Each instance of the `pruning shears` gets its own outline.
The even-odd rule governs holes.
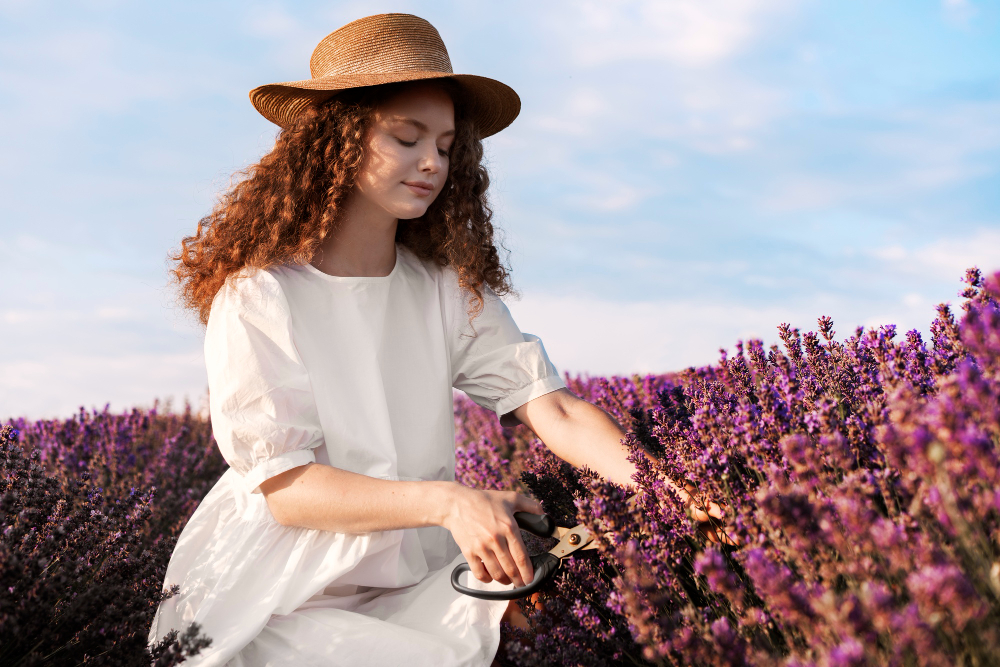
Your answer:
[[[553,537],[559,539],[558,543],[547,552],[531,556],[534,573],[532,581],[524,586],[501,590],[479,590],[466,587],[460,583],[460,576],[471,569],[468,563],[459,564],[453,571],[451,581],[453,588],[460,593],[481,599],[494,600],[509,600],[523,598],[535,592],[551,579],[563,560],[576,552],[596,549],[598,545],[594,534],[582,524],[569,528],[556,526],[555,521],[547,514],[538,515],[525,512],[515,512],[513,517],[520,528],[539,537]]]

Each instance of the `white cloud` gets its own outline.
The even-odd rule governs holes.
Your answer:
[[[140,314],[129,308],[123,307],[102,307],[97,310],[96,314],[99,319],[106,320],[123,320],[138,319]]]
[[[616,212],[630,209],[654,192],[622,182],[596,171],[582,172],[575,181],[575,185],[581,190],[578,195],[566,199],[569,208],[582,208],[606,212]]]
[[[22,16],[36,10],[40,3],[39,0],[0,0],[0,12],[9,16]]]
[[[977,266],[985,272],[1000,270],[1000,228],[982,228],[964,237],[943,238],[911,249],[896,244],[870,250],[871,255],[889,264],[892,272],[901,275],[921,277],[921,279],[936,278],[941,281],[955,284],[957,292],[959,281],[968,267]]]
[[[785,112],[785,92],[771,81],[751,74],[742,56],[751,52],[756,44],[782,31],[796,14],[799,0],[722,0],[710,3],[693,0],[628,0],[595,2],[590,0],[580,3],[556,3],[522,10],[548,29],[539,33],[530,50],[532,60],[548,63],[543,70],[560,76],[544,78],[545,86],[524,91],[526,105],[515,132],[531,135],[523,148],[546,164],[561,153],[550,148],[555,144],[610,151],[633,140],[636,134],[712,155],[746,152],[761,144],[761,133]]]
[[[374,13],[371,3],[365,0],[345,0],[335,3],[323,3],[316,6],[305,6],[298,2],[272,2],[250,5],[238,25],[244,32],[265,42],[269,48],[267,62],[276,66],[280,80],[296,80],[309,78],[309,60],[315,47],[326,35],[349,22]],[[389,12],[398,11],[422,14],[420,10],[406,5],[411,4],[400,0],[393,0],[393,7],[380,6],[376,12]]]
[[[25,324],[31,321],[33,313],[31,311],[21,310],[4,310],[0,315],[4,324],[15,325],[15,326]]]
[[[969,0],[942,0],[941,5],[946,19],[954,23],[965,24],[977,13],[976,9]]]
[[[0,48],[8,65],[0,71],[0,80],[6,88],[19,90],[17,100],[27,105],[25,112],[33,116],[40,114],[50,123],[79,113],[81,109],[110,113],[120,112],[125,105],[135,100],[163,97],[172,85],[161,77],[151,77],[138,72],[129,72],[117,52],[115,34],[102,29],[79,28],[72,30],[54,31],[40,40],[16,39]],[[75,114],[66,114],[66,102],[72,105]]]
[[[303,31],[303,25],[282,7],[273,5],[266,7],[255,6],[249,9],[243,22],[244,27],[247,32],[255,36],[267,38],[278,38],[282,39],[299,36]]]
[[[533,333],[542,339],[550,358],[560,371],[597,375],[670,372],[717,362],[720,348],[731,350],[737,341],[760,337],[767,345],[778,343],[777,326],[785,321],[803,331],[816,330],[816,319],[822,315],[832,316],[840,339],[850,335],[857,325],[872,326],[895,323],[899,332],[915,328],[926,332],[935,315],[932,302],[919,294],[909,293],[894,301],[882,301],[873,294],[818,294],[765,307],[753,307],[740,302],[719,300],[672,299],[627,303],[580,295],[565,296],[535,292],[507,305],[522,331]]]
[[[584,296],[558,296],[536,292],[508,305],[520,328],[541,337],[552,360],[561,371],[586,372],[593,374],[620,374],[670,371],[715,362],[720,347],[730,347],[739,339],[758,337],[773,339],[777,323],[795,320],[796,311],[782,305],[759,309],[740,304],[691,301],[683,299],[625,303]]]
[[[268,59],[286,74],[280,76],[281,80],[296,80],[309,78],[310,74],[308,66],[311,53],[323,35],[318,33],[315,27],[307,26],[295,17],[302,15],[291,13],[279,5],[252,6],[244,16],[240,26],[245,33],[261,40],[270,47]],[[269,82],[261,80],[261,84]]]
[[[952,93],[903,100],[904,112],[844,105],[835,114],[801,113],[790,102],[808,86],[830,86],[816,95],[842,96],[851,87],[823,69],[844,42],[797,43],[811,29],[786,30],[801,4],[796,0],[621,0],[500,5],[391,1],[386,10],[408,10],[431,19],[449,42],[465,28],[471,57],[455,66],[478,73],[520,71],[524,116],[489,144],[506,155],[492,172],[502,187],[502,168],[516,175],[509,190],[492,193],[520,225],[524,256],[568,282],[606,275],[622,295],[647,277],[679,271],[666,251],[689,224],[708,219],[732,245],[689,242],[684,272],[692,287],[683,297],[631,303],[529,291],[510,307],[523,328],[541,335],[559,368],[604,373],[673,369],[715,361],[718,347],[752,335],[774,341],[776,324],[785,320],[808,330],[819,314],[831,314],[845,333],[856,323],[927,327],[940,294],[954,295],[962,270],[975,262],[986,270],[1000,268],[998,222],[981,215],[983,229],[968,237],[927,243],[928,228],[902,230],[895,246],[871,230],[885,219],[902,228],[914,209],[927,217],[928,192],[961,207],[956,186],[995,172],[994,151],[1000,144],[999,106],[994,102],[948,103]],[[374,10],[354,0],[335,3],[254,2],[226,29],[233,38],[222,51],[191,42],[196,51],[177,50],[174,29],[139,38],[129,23],[35,20],[34,32],[14,31],[0,49],[0,84],[14,96],[0,115],[17,150],[7,170],[31,161],[37,151],[80,151],[85,144],[34,142],[60,134],[28,132],[41,122],[56,128],[88,113],[110,116],[152,98],[178,113],[175,128],[194,123],[177,101],[192,91],[221,90],[238,113],[247,113],[246,89],[261,83],[307,76],[309,54],[326,32]],[[7,335],[0,352],[0,414],[69,414],[78,404],[126,406],[150,402],[154,396],[199,397],[205,386],[194,326],[163,320],[155,293],[125,299],[113,295],[123,253],[88,251],[86,267],[79,248],[59,249],[38,237],[20,239],[10,255],[39,257],[23,275],[8,270],[11,296],[0,311]],[[739,231],[755,227],[751,242],[824,247],[831,266],[748,266],[768,253],[743,246]],[[219,143],[175,154],[149,138],[141,164],[232,152],[238,164],[259,152],[248,140],[220,132]],[[66,219],[84,225],[77,203],[84,191],[142,191],[154,182],[120,172],[118,184],[92,176],[60,189]],[[793,237],[767,226],[774,210],[833,212],[837,229],[808,229]],[[755,296],[776,304],[760,310],[729,294],[721,301],[708,298],[720,277],[754,287]],[[52,11],[49,3],[0,0],[0,13],[26,15]],[[796,278],[840,293],[787,299]],[[940,10],[953,20],[970,16],[976,7],[964,0],[943,0]],[[585,208],[616,213],[600,225],[578,219]],[[57,283],[42,268],[63,263],[72,279]],[[36,223],[59,238],[62,222],[40,216]],[[49,160],[34,171],[51,179],[64,166]],[[160,264],[165,250],[129,261]],[[871,80],[880,80],[882,63],[875,52]],[[641,247],[621,241],[627,237],[650,240]],[[960,66],[950,81],[964,85]],[[658,195],[654,211],[640,208]],[[792,265],[817,255],[792,256]],[[262,141],[274,139],[269,125]]]
[[[122,410],[136,406],[150,406],[155,399],[173,399],[175,405],[180,406],[186,398],[198,410],[206,393],[207,381],[201,350],[181,354],[139,354],[125,351],[109,356],[52,353],[43,360],[0,360],[0,421],[13,417],[41,418],[68,417],[82,406],[86,408],[102,408],[108,402],[114,410]]]
[[[585,86],[563,91],[556,98],[560,103],[558,109],[553,109],[554,113],[540,114],[531,119],[532,125],[547,132],[553,132],[560,135],[581,136],[591,134],[596,124],[601,122],[601,119],[615,112],[614,105],[610,104],[606,92],[592,86]]]
[[[870,148],[875,156],[881,155],[901,159],[914,164],[917,171],[923,169],[954,171],[969,156],[1000,148],[1000,126],[995,122],[1000,112],[1000,102],[993,100],[980,102],[963,100],[944,105],[936,104],[933,108],[914,107],[895,113],[881,120],[888,121],[891,129],[880,132],[865,133],[869,140],[865,148]]]
[[[169,53],[157,52],[157,45],[97,22],[66,25],[55,20],[52,28],[37,33],[30,31],[16,32],[0,44],[0,87],[17,93],[0,110],[0,122],[9,127],[36,128],[43,125],[46,133],[72,126],[88,116],[106,117],[126,113],[143,101],[154,100],[167,104],[192,93],[215,93],[232,85],[232,64],[221,65],[207,54]],[[37,140],[29,131],[16,138],[26,143]]]
[[[0,294],[3,306],[0,314],[0,419],[24,416],[34,418],[68,416],[81,406],[102,407],[109,401],[114,409],[151,404],[154,399],[173,397],[179,403],[187,396],[196,406],[206,388],[202,346],[203,329],[190,316],[172,305],[173,294],[160,285],[114,271],[114,263],[83,248],[92,263],[106,270],[91,270],[73,265],[66,245],[23,234],[10,242],[13,259],[0,270]],[[29,285],[19,280],[30,266],[45,265],[45,272],[33,275]]]
[[[939,104],[877,114],[858,112],[851,116],[861,127],[847,135],[830,137],[817,130],[800,146],[785,147],[777,159],[768,159],[769,178],[758,202],[766,212],[790,212],[887,201],[897,202],[913,200],[934,191],[940,191],[997,173],[997,165],[992,153],[1000,148],[1000,128],[995,120],[1000,114],[1000,103],[995,101],[975,102],[962,101],[945,105]],[[815,163],[813,156],[828,153],[832,150],[858,155],[857,161],[842,169],[831,169],[827,164],[803,168],[801,163]]]
[[[570,14],[564,22],[563,35],[570,38],[571,52],[578,63],[585,66],[627,61],[644,61],[665,62],[675,66],[690,67],[710,66],[730,58],[741,52],[759,35],[761,26],[775,13],[786,9],[791,3],[778,0],[725,0],[710,3],[697,0],[591,0],[575,3],[576,12]]]

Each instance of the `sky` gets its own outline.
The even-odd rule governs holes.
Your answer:
[[[521,297],[507,302],[521,330],[539,335],[559,370],[593,375],[662,372],[713,362],[742,338],[776,342],[779,322],[815,330],[817,316],[832,315],[841,338],[857,327],[885,324],[927,332],[937,302],[959,303],[960,277],[967,266],[1000,271],[1000,0],[670,0],[298,2],[0,0],[0,418],[69,416],[81,407],[123,409],[160,399],[202,407],[206,390],[201,325],[177,306],[168,257],[239,171],[271,148],[277,129],[255,112],[246,94],[257,85],[306,78],[311,50],[328,32],[370,13],[401,11],[425,17],[441,32],[456,72],[493,76],[520,94],[523,112],[509,128],[486,141],[492,199]]]

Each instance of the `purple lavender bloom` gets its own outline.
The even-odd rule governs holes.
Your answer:
[[[492,414],[460,395],[455,398],[457,480],[470,486],[532,493],[561,526],[583,523],[599,535],[598,548],[569,558],[546,590],[520,603],[530,629],[505,628],[497,661],[503,665],[909,665],[1000,664],[1000,305],[1000,273],[988,276],[974,268],[966,274],[961,310],[939,305],[927,342],[916,330],[899,337],[894,326],[855,330],[839,341],[831,318],[819,318],[816,333],[780,324],[781,348],[753,340],[737,343],[735,355],[722,354],[717,364],[666,375],[596,378],[566,376],[569,390],[608,411],[626,427],[630,460],[637,466],[632,489],[625,489],[557,459],[524,427],[502,428]],[[137,410],[112,415],[107,409],[62,420],[12,423],[0,438],[6,468],[0,491],[0,588],[0,648],[31,659],[18,642],[33,633],[45,637],[43,651],[65,650],[66,662],[84,663],[105,650],[101,664],[176,664],[206,641],[193,627],[150,652],[140,644],[161,593],[158,587],[174,537],[224,468],[205,419]],[[708,531],[671,485],[692,489],[696,503],[722,505],[724,518]],[[102,602],[97,606],[65,601],[66,586]],[[525,539],[533,553],[550,548],[552,540]],[[737,545],[710,541],[720,530]],[[91,589],[96,572],[103,590]],[[61,629],[49,619],[69,619]]]

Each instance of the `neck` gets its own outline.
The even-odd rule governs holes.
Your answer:
[[[354,193],[345,200],[339,220],[331,234],[325,238],[311,264],[322,272],[335,276],[358,277],[386,276],[391,272],[396,262],[395,237],[398,220],[379,207]]]

